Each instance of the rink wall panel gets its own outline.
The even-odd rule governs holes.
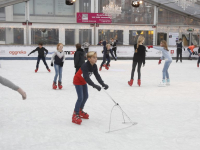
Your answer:
[[[29,56],[28,55],[30,52],[36,48],[36,46],[13,45],[0,45],[0,59],[6,59],[21,60],[25,59],[24,60],[30,59],[28,60],[35,60],[38,55],[37,52],[34,53]],[[117,49],[117,53],[118,59],[130,59],[133,57],[134,51],[134,47],[132,46],[118,46]],[[162,56],[162,52],[157,50],[153,48],[149,49],[147,47],[146,58],[149,59],[156,59]],[[63,50],[66,51],[67,51],[66,59],[70,59],[69,60],[73,59],[74,54],[76,50],[75,46],[64,46]],[[103,56],[102,52],[103,48],[102,46],[90,46],[89,51],[96,51],[97,53],[98,58],[102,58]],[[47,56],[45,57],[48,59],[50,59],[55,51],[56,51],[56,46],[43,46],[49,51]],[[169,47],[170,53],[173,58],[175,58],[177,54],[176,51],[176,47]],[[188,58],[189,54],[189,53],[186,49],[184,52],[184,49],[182,53],[183,57],[184,58]],[[198,57],[198,48],[194,48],[195,54],[191,56],[193,57]]]

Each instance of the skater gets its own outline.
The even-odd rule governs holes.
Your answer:
[[[114,52],[115,58],[117,58],[117,53],[116,55],[117,47],[116,43],[117,45],[116,41],[114,41],[113,37],[111,40],[112,51]]]
[[[188,50],[189,54],[189,58],[187,59],[192,60],[191,55],[194,54],[194,48],[198,47],[196,46],[198,45],[192,45],[190,46],[189,46],[187,50]]]
[[[89,119],[89,114],[83,111],[83,109],[88,98],[88,89],[87,84],[88,84],[99,91],[101,90],[101,87],[98,85],[94,84],[94,83],[90,78],[90,76],[94,73],[95,76],[97,80],[102,86],[106,90],[108,89],[108,85],[105,84],[98,72],[98,69],[96,64],[97,60],[97,56],[96,52],[90,51],[92,52],[88,52],[87,57],[88,61],[82,65],[78,72],[76,73],[74,77],[73,82],[74,83],[78,98],[77,103],[76,101],[74,112],[72,118],[72,122],[77,124],[81,124],[82,120],[81,118],[88,119]]]
[[[55,75],[53,83],[53,89],[57,89],[57,84],[56,86],[58,76],[59,74],[58,87],[60,89],[62,89],[63,85],[62,87],[62,75],[63,65],[65,60],[65,56],[66,54],[63,50],[63,45],[64,44],[61,43],[57,44],[57,50],[53,55],[51,59],[51,65],[53,68],[53,62],[54,60]]]
[[[103,43],[104,44],[102,45],[106,45],[107,46],[106,47],[104,46],[103,56],[103,61],[99,69],[99,71],[101,71],[103,66],[104,66],[104,64],[106,61],[107,59],[107,62],[105,66],[105,67],[108,71],[110,64],[110,58],[109,54],[110,52],[114,60],[115,58],[115,62],[117,59],[114,57],[110,44],[107,44],[107,45],[106,44],[105,40]]]
[[[199,56],[197,64],[197,67],[199,67],[200,59],[200,48],[199,46],[198,52],[198,56]]]
[[[82,49],[80,44],[76,44],[76,49],[77,49],[74,55],[74,65],[76,69],[75,75],[77,73],[81,66],[85,63],[84,50]]]
[[[26,94],[21,88],[14,84],[10,81],[8,79],[4,78],[1,76],[0,77],[0,82],[1,84],[10,88],[16,91],[17,91],[22,95],[22,99],[25,100],[27,98]]]
[[[163,86],[170,85],[170,80],[168,71],[169,67],[172,62],[172,58],[171,58],[167,44],[168,43],[164,40],[162,40],[160,44],[161,47],[153,46],[148,46],[148,48],[152,48],[162,51],[162,56],[159,61],[158,64],[161,64],[161,62],[164,58],[165,59],[165,63],[163,69],[163,76],[162,80],[159,85],[159,86]],[[166,84],[166,80],[167,78],[167,82]]]
[[[86,58],[88,51],[89,53],[89,49],[90,43],[89,45],[88,40],[86,40],[86,42],[81,45],[84,47],[85,55]]]
[[[182,64],[182,47],[183,49],[184,48],[184,49],[185,52],[185,48],[184,47],[183,48],[183,44],[181,37],[179,40],[180,41],[176,43],[177,47],[177,53],[176,64],[178,62],[179,56],[180,54],[180,61]]]
[[[134,45],[135,53],[134,51],[133,62],[132,67],[131,80],[129,81],[128,82],[129,85],[132,86],[134,79],[134,74],[136,66],[138,65],[137,69],[138,75],[138,81],[137,83],[140,87],[141,83],[141,69],[142,63],[144,67],[145,65],[145,61],[146,47],[144,46],[143,45],[145,38],[143,36],[139,36],[137,42],[138,43]]]
[[[37,72],[39,68],[39,64],[41,59],[42,59],[44,64],[45,64],[46,67],[49,72],[51,71],[48,66],[46,62],[45,58],[48,53],[48,52],[49,51],[44,48],[42,43],[39,43],[37,48],[28,54],[28,56],[33,53],[37,51],[38,51],[38,55],[36,67],[35,71],[37,74]],[[46,51],[46,55],[45,53]]]

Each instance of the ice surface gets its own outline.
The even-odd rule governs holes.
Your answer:
[[[32,60],[14,61],[1,61],[2,68],[0,70],[0,75],[9,79],[18,85],[27,92],[28,99],[23,101],[18,93],[0,85],[0,150],[97,150],[200,150],[200,97],[199,93],[200,85],[200,68],[196,68],[196,60],[188,61],[184,60],[182,64],[173,62],[169,69],[171,85],[167,87],[157,87],[162,78],[162,73],[163,63],[158,66],[158,61],[150,60],[146,60],[146,66],[142,68],[142,83],[140,88],[136,85],[137,73],[135,71],[135,80],[132,88],[126,83],[130,78],[131,73],[132,61],[111,61],[111,67],[108,71],[104,69],[100,72],[103,79],[110,87],[108,92],[120,105],[132,120],[138,122],[138,125],[132,127],[121,131],[110,133],[106,133],[108,130],[110,111],[114,104],[104,91],[99,92],[91,87],[89,87],[89,98],[86,104],[85,110],[90,116],[90,120],[83,120],[82,125],[76,125],[71,122],[71,117],[77,97],[72,81],[75,70],[72,60],[66,61],[64,65],[63,78],[63,90],[52,90],[52,84],[55,70],[51,68],[52,72],[49,74],[41,61],[38,73],[34,73],[36,62]],[[130,124],[122,124],[122,118],[120,110],[115,108],[112,115],[112,125],[113,129],[124,127]],[[98,60],[98,67],[102,61]],[[97,83],[93,75],[92,80]]]

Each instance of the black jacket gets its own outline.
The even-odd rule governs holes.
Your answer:
[[[48,50],[47,50],[43,47],[40,49],[38,46],[36,49],[29,53],[30,54],[34,53],[34,52],[38,51],[38,56],[43,57],[45,56],[45,52],[44,54],[45,51],[47,56],[48,53]]]
[[[134,45],[135,51],[136,51],[136,48],[137,50],[137,53],[135,52],[134,54],[133,61],[136,62],[143,62],[141,63],[145,64],[145,57],[146,47],[142,45],[139,45],[138,49],[137,49],[137,45],[137,44]]]
[[[78,68],[82,66],[82,64],[86,63],[85,62],[85,56],[84,58],[85,53],[84,53],[83,49],[77,49],[77,50],[74,55],[74,64],[75,68]]]
[[[83,75],[83,77],[87,83],[91,86],[94,86],[94,82],[90,79],[90,77],[94,72],[94,75],[98,82],[103,86],[104,84],[104,82],[98,72],[98,69],[96,64],[95,64],[92,66],[88,60],[87,62],[82,65],[81,68]]]
[[[181,49],[183,48],[183,46],[182,42],[178,42],[177,44],[176,42],[177,48],[178,50],[178,48]]]
[[[112,41],[110,45],[113,47],[111,48],[115,50],[117,47],[116,42],[113,42],[112,44]]]

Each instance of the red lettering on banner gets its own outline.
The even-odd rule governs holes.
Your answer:
[[[73,54],[77,51],[70,51],[70,55],[75,55]]]
[[[23,50],[19,51],[9,51],[9,54],[15,55],[22,54],[26,54],[26,51],[21,51]]]

